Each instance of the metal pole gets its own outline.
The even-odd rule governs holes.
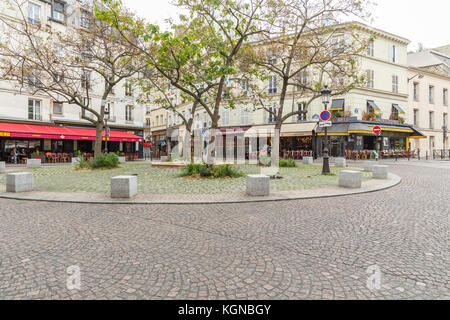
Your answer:
[[[324,152],[323,159],[323,169],[322,173],[323,175],[330,174],[329,157],[329,153],[328,134],[328,129],[329,128],[325,127],[325,147],[323,151]],[[324,103],[325,107],[325,111],[327,111],[327,103]]]
[[[426,150],[426,159],[428,162],[428,150]]]
[[[109,153],[108,152],[108,147],[109,131],[107,125],[107,118],[105,118],[105,154]]]

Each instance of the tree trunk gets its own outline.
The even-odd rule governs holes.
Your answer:
[[[207,164],[209,165],[213,165],[215,161],[215,150],[216,136],[216,132],[218,128],[218,122],[217,118],[212,120],[212,125],[210,129],[210,134],[209,141],[207,147]]]
[[[186,126],[186,127],[184,135],[182,151],[182,159],[187,162],[191,162],[191,135],[192,125],[192,121],[191,118]]]
[[[102,153],[102,134],[104,126],[104,125],[103,121],[97,121],[96,126],[96,139],[94,145],[94,156],[96,157],[101,155]]]

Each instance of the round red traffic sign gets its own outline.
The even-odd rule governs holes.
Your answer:
[[[373,131],[375,134],[379,134],[381,131],[381,127],[379,126],[375,126],[374,128],[373,126]]]
[[[320,119],[323,121],[329,121],[331,118],[331,113],[328,111],[323,111],[320,115]]]

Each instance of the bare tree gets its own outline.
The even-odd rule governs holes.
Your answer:
[[[124,39],[128,39],[128,33],[135,35],[138,40],[130,44],[134,45],[147,60],[148,64],[174,87],[187,96],[191,97],[193,103],[204,109],[211,119],[211,129],[217,129],[219,125],[221,104],[224,98],[230,97],[227,93],[227,83],[229,78],[236,74],[236,59],[246,41],[262,31],[257,26],[266,0],[239,0],[235,1],[197,0],[179,0],[177,5],[187,10],[188,14],[181,17],[181,24],[173,26],[172,32],[161,32],[157,26],[151,25],[142,20],[136,19],[132,21],[122,18],[119,13],[121,2],[102,0],[109,8],[101,13],[102,19],[112,24],[122,35]],[[212,133],[208,145],[208,163],[212,164],[215,153],[215,135]],[[212,97],[205,100],[205,96]]]
[[[1,78],[15,83],[20,92],[25,91],[48,95],[52,100],[78,106],[81,110],[81,118],[94,124],[96,128],[96,137],[94,151],[96,156],[101,154],[102,140],[105,116],[105,104],[109,96],[122,81],[135,75],[142,67],[135,58],[138,52],[125,41],[118,37],[116,31],[109,25],[95,18],[95,8],[100,2],[93,0],[80,2],[75,0],[76,7],[72,7],[71,16],[67,18],[67,24],[61,28],[29,19],[27,12],[27,0],[6,0],[17,14],[17,19],[11,19],[7,17],[1,17],[0,21],[3,32],[16,35],[8,41],[0,43],[0,58]],[[102,101],[101,105],[93,105],[92,98],[99,96]],[[81,19],[81,23],[73,24],[69,21]],[[124,16],[129,13],[121,12]]]
[[[272,155],[273,163],[278,163],[280,146],[280,132],[283,123],[293,116],[305,113],[313,101],[320,97],[320,92],[324,85],[332,85],[334,94],[339,95],[347,92],[359,84],[364,83],[364,76],[359,74],[358,62],[362,51],[371,39],[361,39],[357,31],[352,23],[338,23],[339,18],[351,16],[356,17],[366,17],[366,1],[346,0],[289,0],[287,1],[271,1],[265,29],[258,41],[248,46],[244,51],[241,70],[259,68],[256,72],[249,73],[257,75],[256,82],[252,96],[254,102],[269,113],[275,128],[272,143]],[[302,103],[307,107],[302,110],[295,110],[295,103]],[[292,108],[288,112],[289,98],[292,98]]]

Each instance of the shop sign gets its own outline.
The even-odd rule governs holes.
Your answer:
[[[0,132],[0,137],[10,137],[11,135],[11,133],[9,132]]]

